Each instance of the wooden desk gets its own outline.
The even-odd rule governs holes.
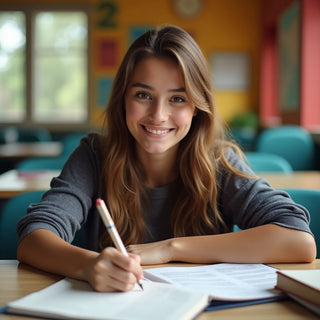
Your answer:
[[[19,174],[17,170],[10,170],[0,175],[0,199],[7,199],[24,192],[39,190],[45,190],[49,189],[51,179],[59,174],[59,171],[55,170],[43,170],[37,174],[23,175]],[[278,174],[261,174],[260,176],[268,180],[271,185],[275,188],[301,188],[320,189],[320,171],[313,171],[309,172],[296,172],[290,175]]]
[[[54,170],[48,170],[36,171],[28,173],[20,173],[16,170],[10,170],[0,175],[0,199],[7,199],[24,192],[40,190],[46,190],[50,188],[50,182],[53,177],[58,176],[60,171]]]
[[[275,174],[259,174],[259,176],[265,178],[269,182],[271,186],[278,189],[289,188],[299,188],[316,189],[320,189],[320,171],[304,171],[302,172],[296,171],[291,174],[285,174],[281,173]]]
[[[61,279],[62,277],[43,272],[23,264],[19,265],[17,261],[11,260],[0,260],[0,282],[1,286],[0,295],[0,307],[4,306],[10,301],[15,300],[32,292],[40,290],[48,286]],[[290,320],[307,319],[320,319],[315,315],[300,305],[290,300],[285,301],[261,304],[250,306],[220,310],[208,312],[203,312],[197,319],[202,320],[217,319],[221,320],[228,319],[237,319],[241,320],[256,319],[262,320],[277,319],[286,319]],[[309,264],[278,264],[273,266],[282,269],[320,269],[320,260],[317,260]],[[0,320],[12,320],[35,319],[37,318],[28,318],[17,316],[0,314]]]
[[[62,143],[51,141],[46,142],[21,142],[5,144],[0,146],[0,158],[7,159],[17,160],[21,160],[25,158],[36,157],[52,157],[59,156],[61,153],[63,148]]]
[[[19,175],[18,170],[10,170],[0,175],[0,199],[7,199],[21,193],[36,190],[44,190],[49,189],[51,179],[59,174],[59,171],[53,170],[46,170],[41,173],[33,175]],[[261,174],[260,176],[268,180],[271,185],[275,188],[301,188],[320,189],[320,171],[314,171],[310,172],[295,172],[289,175],[281,174]]]

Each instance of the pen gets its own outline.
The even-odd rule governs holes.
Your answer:
[[[116,228],[109,212],[105,204],[104,200],[103,200],[99,198],[96,201],[96,206],[103,221],[109,233],[109,234],[113,241],[113,242],[118,250],[119,249],[124,255],[128,256],[128,253],[124,245]],[[143,290],[143,286],[142,285],[141,280],[137,280],[137,282],[141,289]]]

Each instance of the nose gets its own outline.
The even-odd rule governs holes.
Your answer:
[[[150,113],[150,118],[154,123],[155,124],[161,123],[166,122],[169,116],[169,110],[167,105],[165,102],[165,101],[158,99],[160,100],[154,100],[154,102],[151,108]]]

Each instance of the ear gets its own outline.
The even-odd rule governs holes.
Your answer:
[[[197,109],[196,105],[194,111],[193,116],[196,116],[198,112],[198,107]]]

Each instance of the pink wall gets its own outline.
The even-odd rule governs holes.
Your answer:
[[[277,53],[277,24],[279,16],[292,2],[292,0],[262,0],[262,36],[261,57],[260,80],[260,119],[261,125],[266,127],[279,125],[281,121],[281,117],[278,106],[278,81],[277,74],[278,76]]]
[[[261,58],[260,81],[260,119],[261,125],[266,127],[278,125],[280,119],[279,116],[277,101],[277,68],[276,45],[276,31],[274,27],[269,27],[264,29],[262,37],[263,37],[261,52]]]
[[[299,117],[301,125],[312,131],[320,131],[320,0],[301,0],[302,21],[301,22],[301,98],[300,115]],[[281,123],[281,117],[277,100],[277,76],[278,72],[277,63],[277,23],[279,15],[292,3],[292,0],[262,0],[263,23],[261,59],[260,88],[260,108],[261,124],[264,126],[273,126]]]
[[[311,130],[320,129],[320,0],[304,0],[302,3],[302,39],[301,62],[301,125]]]

